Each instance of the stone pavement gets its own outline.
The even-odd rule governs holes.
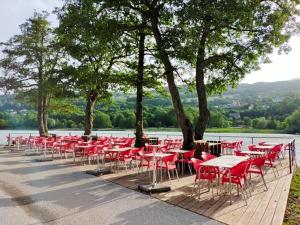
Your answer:
[[[44,224],[89,225],[95,224],[104,225],[119,225],[123,224],[130,225],[161,225],[210,224],[222,224],[222,223],[169,204],[143,194],[103,180],[99,177],[94,177],[81,172],[84,166],[77,166],[57,160],[50,162],[32,162],[38,156],[23,156],[25,153],[13,153],[0,150],[0,225]]]

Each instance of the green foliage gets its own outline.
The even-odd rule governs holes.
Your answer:
[[[228,120],[221,111],[212,111],[210,116],[209,123],[209,127],[220,128],[225,128],[230,126],[230,122]]]
[[[287,132],[292,133],[300,133],[300,110],[298,110],[294,112],[293,111],[292,115],[288,116],[285,121],[287,125]]]
[[[251,118],[247,117],[244,117],[244,126],[247,127],[251,127],[252,126],[252,122]]]
[[[94,115],[94,127],[97,128],[112,128],[112,123],[110,118],[109,115],[102,112],[96,112]]]
[[[252,124],[253,128],[260,129],[265,129],[267,126],[267,121],[264,117],[260,117],[260,118],[253,119]]]

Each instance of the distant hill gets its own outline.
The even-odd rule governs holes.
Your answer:
[[[241,84],[235,89],[230,88],[224,95],[236,95],[252,97],[282,97],[291,94],[300,94],[300,79],[295,79],[293,80],[284,81],[272,82],[262,82],[251,84]]]

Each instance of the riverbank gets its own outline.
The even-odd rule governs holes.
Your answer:
[[[265,134],[284,134],[286,133],[282,130],[264,129],[245,128],[243,127],[231,127],[227,128],[207,128],[205,132],[208,133],[253,133],[260,134],[258,133]],[[150,128],[145,128],[144,131],[147,132],[164,132],[162,131],[171,132],[181,132],[180,128],[172,128],[156,127],[152,127]],[[104,128],[102,129],[97,129],[93,131],[95,132],[99,132],[103,131],[107,132],[111,131],[116,132],[118,131],[123,132],[125,131],[134,133],[135,131],[134,129],[130,129],[110,128]],[[55,129],[55,131],[70,131],[82,132],[83,134],[83,129],[71,128],[65,128],[61,129]],[[26,130],[26,128],[21,128],[23,129],[11,129],[16,132]]]

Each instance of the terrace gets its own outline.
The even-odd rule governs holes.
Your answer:
[[[178,167],[179,180],[177,180],[175,175],[171,177],[171,181],[165,173],[162,177],[158,172],[158,180],[161,185],[170,186],[172,191],[161,193],[153,193],[151,196],[167,203],[174,205],[227,224],[282,224],[285,211],[290,184],[292,177],[292,171],[295,165],[294,160],[295,141],[281,145],[279,157],[281,158],[276,160],[276,166],[278,169],[278,174],[270,168],[266,170],[265,179],[268,191],[259,175],[251,175],[251,184],[248,188],[249,194],[244,201],[242,193],[238,194],[234,184],[232,199],[225,191],[224,185],[217,191],[217,185],[214,186],[215,196],[207,189],[206,185],[202,185],[200,197],[196,194],[198,190],[194,188],[195,173],[191,174],[187,170],[184,174]],[[100,147],[101,151],[95,150],[98,148],[93,148],[94,153],[86,154],[88,153],[78,154],[71,151],[61,152],[55,146],[42,141],[26,142],[20,141],[19,149],[34,149],[40,152],[45,152],[47,156],[51,156],[54,152],[54,159],[61,163],[69,166],[74,165],[80,171],[95,169],[95,164],[97,160],[97,156],[104,157],[103,151],[112,152],[117,148],[119,152],[135,149],[130,147],[132,143],[128,143],[129,138],[112,138],[107,148]],[[109,162],[107,159],[99,165],[103,168],[111,168],[113,173],[102,175],[102,179],[115,183],[133,190],[138,190],[138,185],[152,183],[152,167],[150,167],[149,172],[145,166],[143,173],[138,166],[139,161],[132,161],[133,167],[125,167],[126,160],[119,162],[119,166],[115,167],[117,161]],[[147,148],[156,147],[157,151],[171,152],[180,148],[180,139],[175,140],[169,139],[173,144],[166,147],[166,140],[158,146],[149,144]],[[229,152],[223,144],[220,153],[233,154],[237,150],[249,154],[246,150],[248,146],[243,146],[236,144]],[[263,142],[256,146],[256,150],[261,149],[268,149],[268,144]],[[88,142],[83,144],[96,146],[96,143]],[[82,149],[77,144],[71,149]],[[67,153],[65,159],[62,158],[62,153]],[[99,147],[104,144],[97,143]],[[129,158],[134,159],[133,154]],[[273,145],[279,143],[269,143]]]

